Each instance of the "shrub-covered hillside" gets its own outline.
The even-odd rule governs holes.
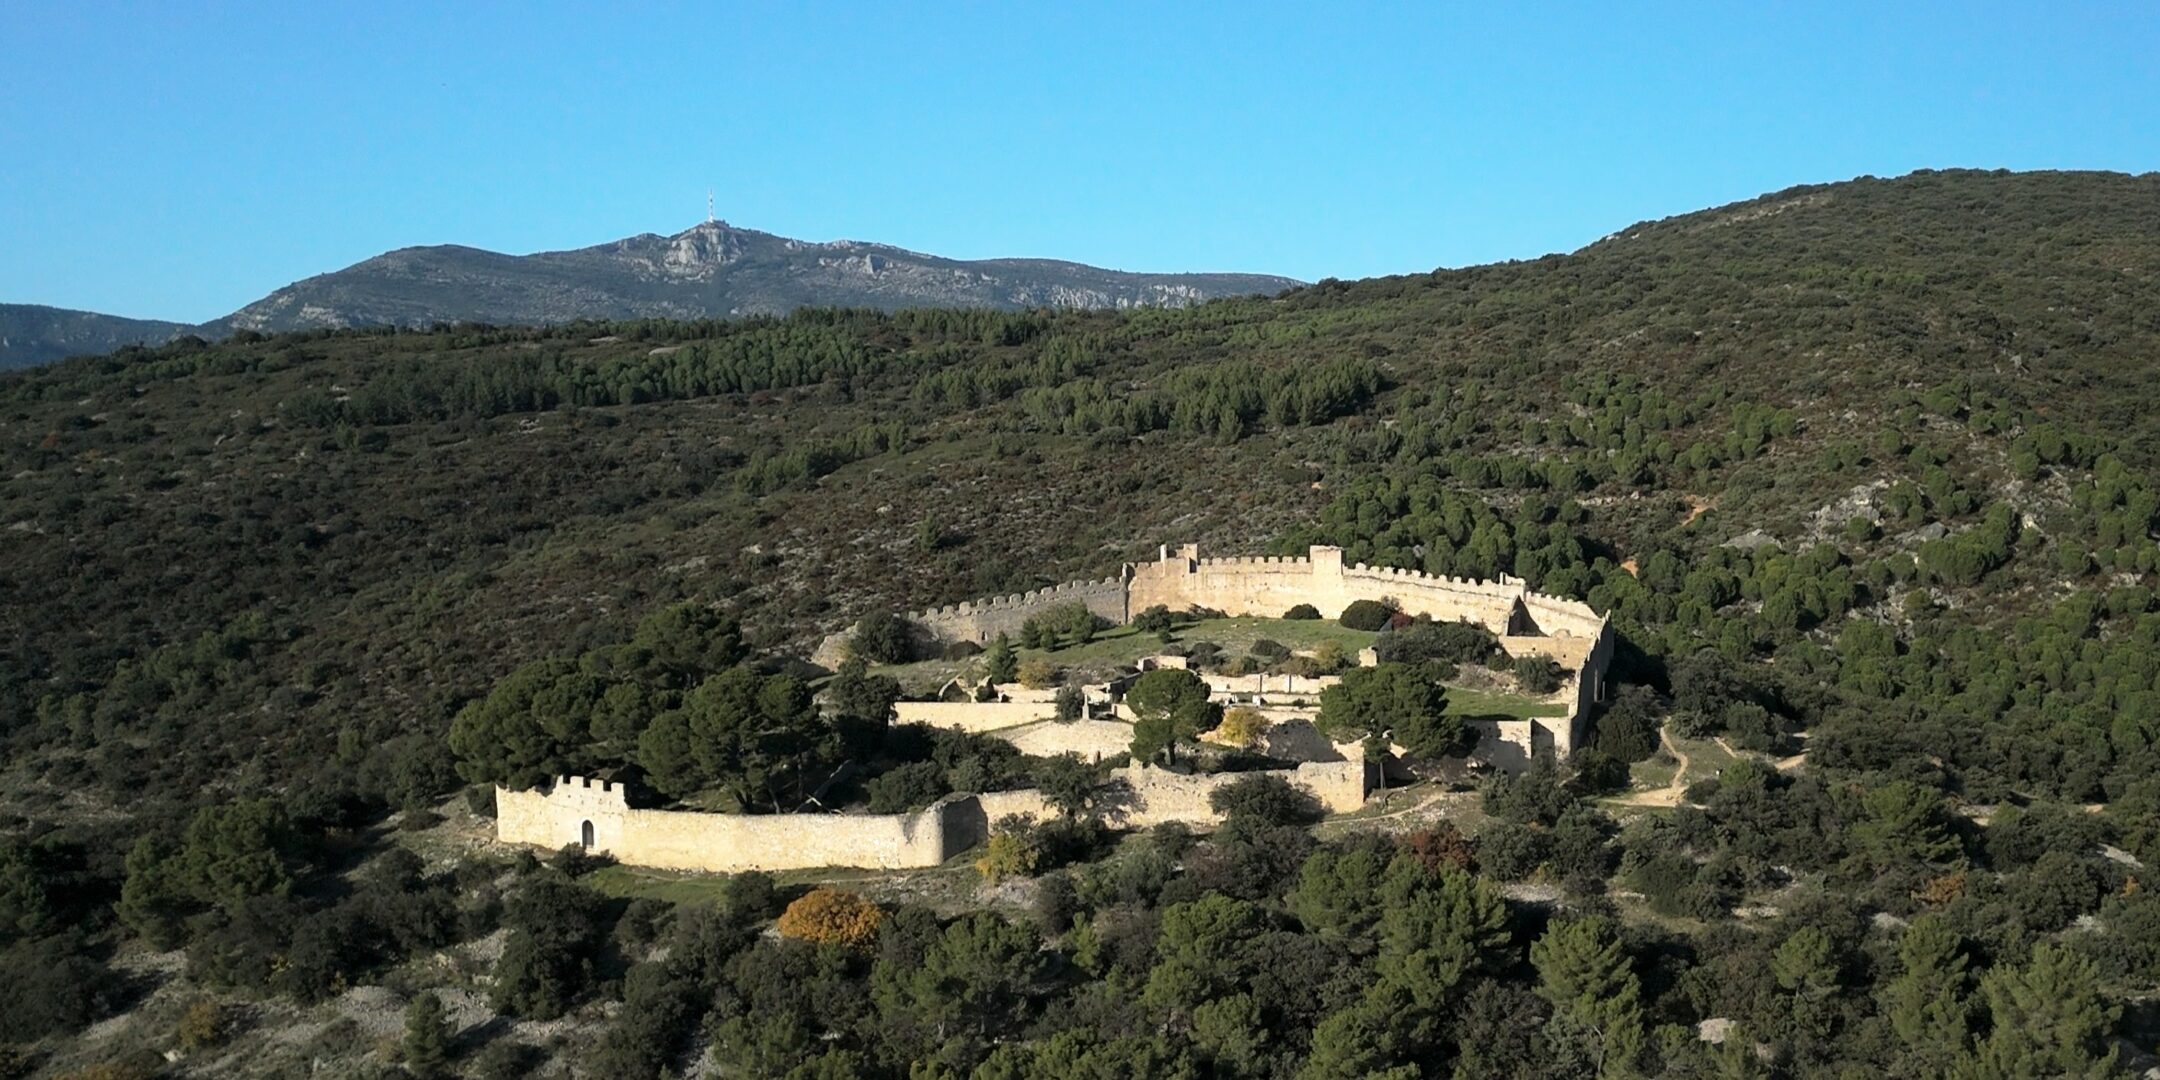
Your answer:
[[[798,651],[863,616],[1109,572],[1165,542],[1197,541],[1219,554],[1340,543],[1351,560],[1483,576],[1507,572],[1611,610],[1626,642],[1618,671],[1671,731],[1803,764],[1698,793],[1670,831],[1608,841],[1641,890],[1696,918],[1800,873],[1862,911],[1912,917],[1923,889],[1968,933],[1993,925],[1975,958],[2019,964],[2082,916],[2127,918],[2123,865],[2089,853],[2100,843],[2148,867],[2160,852],[2160,610],[2153,593],[2160,491],[2160,175],[1945,172],[1808,187],[1621,231],[1571,255],[1134,313],[805,310],[785,319],[315,333],[176,343],[0,377],[0,709],[17,846],[60,868],[47,884],[102,944],[134,940],[110,918],[137,841],[184,853],[191,814],[245,799],[311,799],[310,812],[353,823],[451,796],[450,717],[520,665],[630,643],[647,616],[687,600],[735,615],[755,653]],[[2032,859],[1986,841],[1951,807],[2093,805],[2093,814],[2032,819],[2077,832],[2076,893],[2006,932]],[[1703,985],[1742,970],[1651,971],[1653,1009],[1734,1010]],[[1855,995],[1896,969],[1836,925],[1833,968]],[[2159,978],[2151,957],[2103,962],[2116,1001]],[[1824,1028],[1785,1041],[1820,1063],[1844,1053]]]
[[[1913,665],[1911,642],[2044,613],[2074,585],[2105,617],[2150,565],[2148,471],[2160,446],[2144,366],[2160,336],[2160,178],[2090,174],[1940,173],[1808,188],[1630,229],[1569,257],[1305,289],[1276,299],[1123,315],[806,311],[786,320],[304,335],[136,350],[10,377],[1,387],[8,637],[0,707],[56,784],[134,792],[215,789],[251,760],[279,783],[357,728],[361,746],[440,736],[451,711],[517,662],[625,636],[640,615],[674,598],[721,600],[772,644],[799,644],[879,606],[913,607],[1111,569],[1165,541],[1196,539],[1221,552],[1339,541],[1358,559],[1485,574],[1506,570],[1619,607],[1636,643],[1667,660],[1706,643],[1744,661],[1805,645],[1832,659],[1850,609],[1897,645],[1876,666]]]

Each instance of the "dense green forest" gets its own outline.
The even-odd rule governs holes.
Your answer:
[[[655,1073],[704,1052],[744,1077],[1846,1075],[2104,1075],[2154,1046],[2160,908],[2147,881],[2160,857],[2160,479],[2160,176],[1954,172],[1811,187],[1631,228],[1570,255],[1134,313],[803,310],[784,319],[344,331],[177,341],[0,377],[0,718],[8,748],[0,861],[0,979],[11,1070],[76,1068],[100,1057],[76,1032],[184,982],[212,1001],[308,1006],[365,985],[421,991],[426,956],[493,938],[492,1005],[506,1017],[581,1016],[599,1035],[532,1052],[578,1074]],[[464,806],[471,780],[532,775],[555,760],[474,731],[579,686],[578,741],[651,751],[700,783],[699,739],[741,702],[820,724],[790,657],[866,615],[1096,575],[1184,540],[1224,553],[1342,544],[1349,560],[1485,577],[1505,572],[1611,612],[1624,642],[1597,754],[1639,762],[1666,732],[1726,741],[1744,760],[1669,810],[1635,813],[1601,800],[1603,762],[1566,762],[1483,790],[1475,830],[1312,835],[1300,808],[1261,798],[1214,835],[1104,836],[1082,808],[1035,844],[1026,898],[961,912],[896,901],[853,916],[858,935],[759,934],[801,888],[745,875],[712,905],[610,899],[582,860],[413,855],[410,836]],[[858,683],[828,738],[943,789],[1014,782],[1048,766],[968,743],[885,732]],[[419,1003],[405,1068],[532,1070],[517,1042],[433,1049]],[[740,792],[745,807],[799,797],[802,779],[773,763]],[[1706,1020],[1732,1022],[1722,1045],[1695,1038]]]

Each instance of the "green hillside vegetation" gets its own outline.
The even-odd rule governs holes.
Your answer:
[[[0,683],[10,824],[0,849],[2,1037],[60,1063],[96,1058],[70,1035],[149,991],[114,960],[181,945],[189,968],[166,985],[312,1005],[347,985],[448,979],[412,959],[508,928],[491,1009],[591,1025],[570,1056],[596,1072],[653,1075],[693,1042],[759,1075],[942,1076],[1471,1076],[1948,1074],[2087,1075],[2119,1034],[2150,1047],[2160,986],[2160,660],[2154,517],[2160,510],[2160,176],[1956,172],[1808,187],[1629,229],[1571,255],[1135,313],[804,310],[784,319],[192,338],[0,378]],[[1642,689],[1597,754],[1489,785],[1482,831],[1314,841],[1293,814],[1252,813],[1203,841],[1168,833],[1110,845],[1081,821],[1041,836],[1025,919],[1007,891],[954,922],[894,898],[872,949],[757,936],[785,900],[750,878],[721,906],[624,907],[577,883],[589,866],[408,860],[419,827],[479,778],[540,775],[598,740],[680,750],[680,784],[729,786],[753,810],[797,797],[804,772],[787,753],[714,754],[747,702],[843,751],[849,731],[784,684],[706,688],[710,679],[802,680],[778,660],[863,617],[1093,576],[1185,540],[1222,553],[1342,545],[1347,560],[1487,578],[1505,571],[1610,612],[1623,642],[1614,678]],[[1614,820],[1593,799],[1656,726],[1748,754],[1665,810]],[[497,694],[530,742],[453,735]],[[854,746],[950,774],[977,749]],[[1036,764],[1002,759],[970,765],[1018,784]],[[1693,1038],[1708,1018],[1736,1022],[1724,1050]],[[452,740],[502,768],[456,772]]]

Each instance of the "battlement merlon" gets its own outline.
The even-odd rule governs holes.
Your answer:
[[[1339,546],[1322,546],[1316,545],[1309,548],[1308,557],[1314,576],[1339,580],[1344,570],[1342,550]]]
[[[587,807],[598,810],[628,810],[628,797],[624,785],[600,779],[575,775],[565,775],[553,778],[552,786],[545,796],[549,803]]]

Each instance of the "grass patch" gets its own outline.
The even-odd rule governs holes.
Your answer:
[[[1654,790],[1668,787],[1678,772],[1678,763],[1661,750],[1650,758],[1634,763],[1630,769],[1630,778],[1636,790]]]
[[[1741,759],[1713,739],[1698,739],[1674,737],[1670,740],[1688,760],[1685,781],[1690,784],[1717,776],[1722,770]]]
[[[1467,717],[1501,717],[1519,719],[1534,717],[1558,717],[1567,715],[1566,706],[1517,695],[1452,687],[1448,687],[1446,698],[1447,713]]]
[[[1668,742],[1685,760],[1685,764],[1669,756],[1664,748],[1650,758],[1632,765],[1630,771],[1631,786],[1629,792],[1603,800],[1608,807],[1633,812],[1659,808],[1636,801],[1650,793],[1668,792],[1676,785],[1683,789],[1703,780],[1714,778],[1740,758],[1712,739],[1675,738],[1668,733]]]
[[[784,892],[801,892],[815,886],[830,885],[875,895],[885,886],[909,885],[911,891],[924,891],[925,887],[961,885],[972,889],[977,876],[973,866],[977,848],[958,854],[940,866],[914,869],[880,869],[841,867],[823,867],[771,872],[776,885]],[[668,870],[616,864],[599,868],[581,877],[579,883],[611,897],[627,899],[649,898],[679,904],[717,902],[730,875],[724,873]]]
[[[679,873],[617,864],[603,867],[582,876],[578,882],[607,896],[625,899],[655,899],[677,904],[717,902],[728,875]]]

